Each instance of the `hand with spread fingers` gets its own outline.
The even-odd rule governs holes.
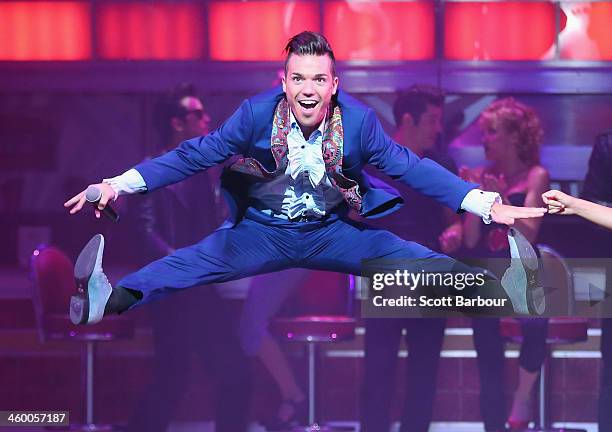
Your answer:
[[[97,188],[101,191],[101,197],[97,206],[95,209],[95,214],[96,218],[101,218],[101,210],[103,210],[109,201],[116,199],[116,193],[110,185],[106,183],[99,183],[97,184],[90,185],[87,187],[93,186]],[[74,214],[80,211],[86,202],[86,194],[87,188],[64,203],[64,208],[70,208],[69,214]]]
[[[543,217],[547,210],[546,208],[526,207],[520,207],[502,204],[498,203],[494,203],[491,209],[491,219],[496,223],[508,225],[513,225],[517,219],[526,219]]]

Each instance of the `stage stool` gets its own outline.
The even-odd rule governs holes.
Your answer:
[[[321,424],[317,412],[317,395],[319,391],[317,380],[317,361],[320,356],[320,345],[324,343],[331,343],[350,340],[354,339],[356,323],[354,316],[355,290],[355,277],[326,272],[315,272],[319,279],[319,283],[306,283],[298,292],[298,302],[306,305],[305,309],[317,309],[317,304],[325,307],[325,314],[318,314],[311,310],[306,314],[285,318],[275,318],[270,325],[270,330],[272,334],[290,343],[304,343],[307,357],[308,377],[307,395],[308,405],[308,412],[307,425],[294,427],[290,432],[313,432],[354,431],[353,427],[340,427]],[[334,280],[333,284],[330,279]]]
[[[547,356],[542,365],[539,378],[538,419],[538,425],[534,428],[525,429],[525,431],[552,432],[586,432],[582,429],[553,428],[549,427],[548,398],[548,381],[552,346],[562,344],[571,344],[587,341],[589,323],[588,318],[568,316],[570,317],[553,317],[549,319],[546,342],[547,346]],[[566,293],[568,309],[570,315],[574,312],[575,296],[572,274],[565,260],[553,249],[545,245],[536,245],[540,257],[541,267],[541,273],[539,280],[541,286],[556,288],[558,293]],[[522,335],[520,321],[513,318],[503,318],[501,322],[501,335],[511,343],[522,344]]]
[[[34,309],[40,341],[73,341],[80,344],[82,348],[81,357],[81,385],[82,399],[85,403],[83,410],[85,424],[71,424],[71,430],[77,430],[93,432],[114,430],[112,425],[94,424],[94,366],[96,346],[100,342],[132,338],[134,334],[134,325],[128,318],[117,316],[107,316],[101,322],[94,325],[72,325],[68,312],[69,308],[70,296],[77,291],[73,273],[73,263],[64,253],[55,247],[47,246],[39,246],[32,254],[30,262],[30,272],[33,290],[32,295]]]

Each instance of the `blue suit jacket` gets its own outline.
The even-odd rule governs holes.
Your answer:
[[[363,199],[361,215],[367,217],[380,217],[395,211],[403,204],[403,200],[395,189],[381,181],[365,175],[362,171],[365,165],[371,164],[393,178],[432,198],[456,211],[460,211],[460,205],[466,194],[477,185],[464,181],[432,160],[419,158],[408,149],[394,142],[384,131],[373,110],[340,90],[336,100],[342,111],[342,120],[344,133],[342,171],[343,175],[358,182]],[[205,136],[201,136],[184,142],[174,150],[154,159],[143,162],[135,167],[145,181],[148,192],[179,181],[202,170],[224,162],[237,154],[256,159],[270,172],[276,168],[270,144],[274,112],[279,100],[285,96],[281,88],[277,87],[245,100],[239,107],[218,129]],[[225,183],[230,193],[228,202],[234,223],[240,219],[246,203],[246,194],[249,183],[247,179],[230,176]]]

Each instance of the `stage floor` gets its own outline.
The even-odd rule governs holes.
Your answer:
[[[430,428],[429,432],[484,432],[482,423],[476,422],[433,422]],[[214,426],[212,422],[176,422],[171,424],[167,432],[214,432]],[[597,432],[599,427],[594,423],[559,423],[552,426],[583,429],[589,432]],[[50,432],[51,429],[19,427],[0,427],[0,432]],[[248,432],[266,432],[265,429],[257,424],[251,424],[249,428]],[[339,426],[351,426],[355,427],[355,432],[359,432],[357,424],[352,422],[337,422],[330,424],[335,424]],[[395,432],[399,431],[399,423],[394,424],[391,432]],[[54,431],[62,431],[59,429],[52,429]]]

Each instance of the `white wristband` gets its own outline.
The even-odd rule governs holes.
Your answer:
[[[146,191],[147,189],[145,182],[140,173],[135,169],[131,169],[118,176],[108,179],[103,179],[102,182],[110,185],[115,192],[115,201],[119,195],[138,193]]]
[[[489,224],[492,222],[491,215],[491,210],[494,203],[502,203],[501,197],[498,193],[494,192],[483,191],[479,189],[472,189],[465,197],[461,204],[461,208],[466,211],[477,216],[481,217],[485,224]]]

